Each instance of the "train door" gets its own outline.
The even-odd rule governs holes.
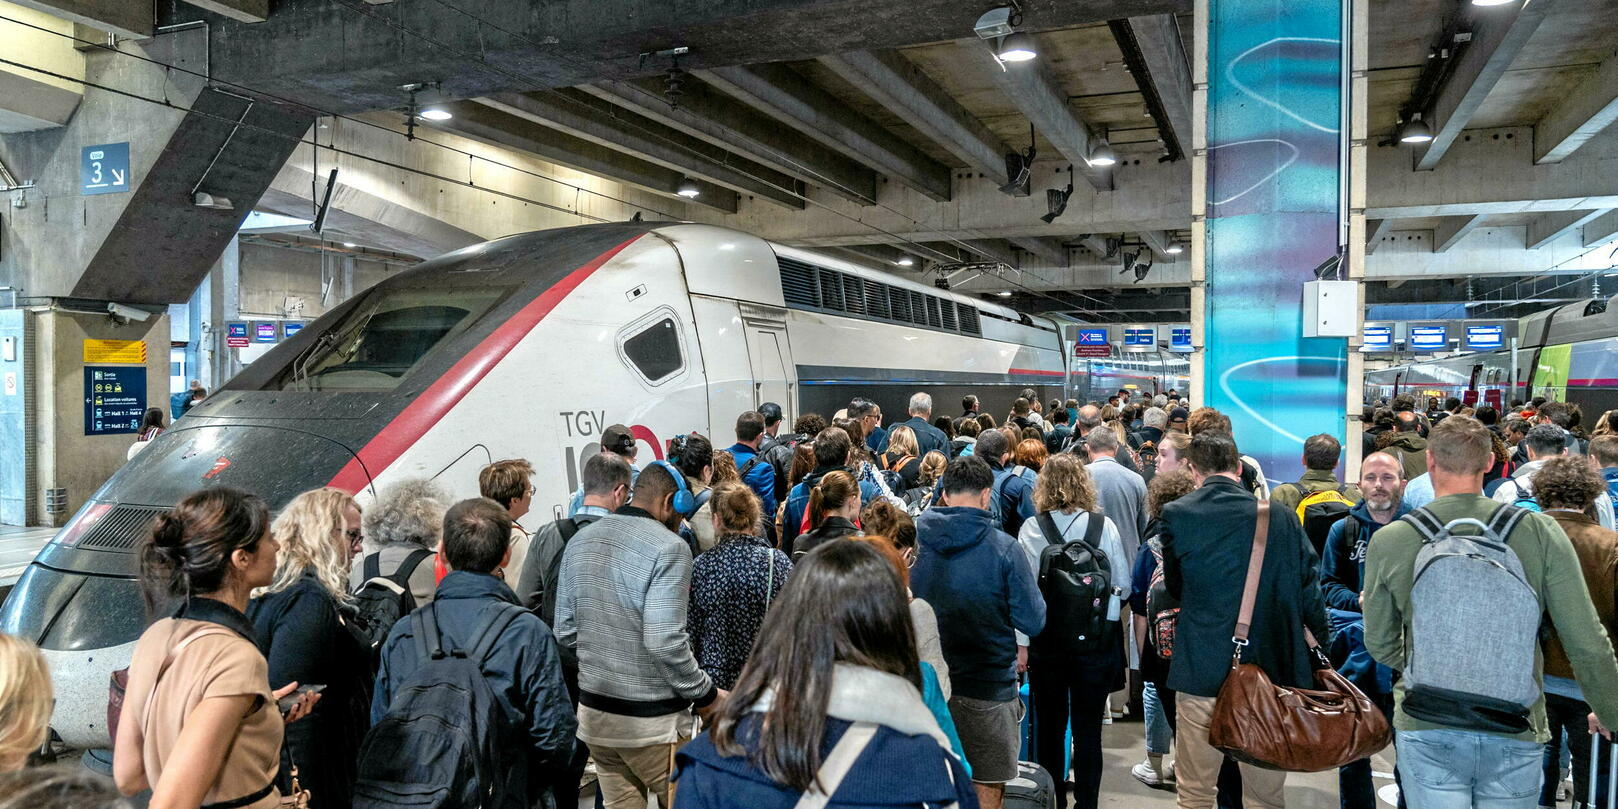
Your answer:
[[[1478,403],[1479,397],[1478,389],[1484,366],[1480,363],[1472,366],[1467,387],[1462,396],[1463,403],[1468,406],[1474,406]]]
[[[741,303],[741,311],[753,381],[753,408],[765,402],[774,402],[782,406],[784,419],[789,425],[796,417],[796,372],[786,328],[786,309],[749,303]]]

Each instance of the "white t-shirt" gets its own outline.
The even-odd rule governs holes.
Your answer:
[[[1101,517],[1104,521],[1099,544],[1101,550],[1107,557],[1114,589],[1107,611],[1108,620],[1119,620],[1123,602],[1131,592],[1132,571],[1117,528],[1109,518]],[[1040,554],[1049,543],[1041,527],[1042,521],[1036,517],[1024,521],[1018,535],[1018,540],[1029,561],[1031,567],[1037,578]],[[1089,512],[1075,511],[1071,513],[1052,512],[1051,517],[1065,542],[1083,538],[1088,526]],[[1028,637],[1017,632],[1017,645],[1028,645]]]

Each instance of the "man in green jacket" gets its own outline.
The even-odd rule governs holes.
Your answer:
[[[1405,683],[1395,685],[1398,763],[1410,806],[1426,809],[1486,805],[1493,807],[1534,809],[1538,794],[1543,746],[1549,739],[1542,695],[1531,707],[1528,730],[1517,734],[1487,732],[1417,720],[1404,711]],[[1591,705],[1590,728],[1610,735],[1606,728],[1618,726],[1618,661],[1586,588],[1578,557],[1566,535],[1549,516],[1529,512],[1505,539],[1522,564],[1524,575],[1561,638],[1575,674]],[[1377,531],[1369,545],[1363,596],[1366,646],[1377,661],[1403,671],[1410,650],[1414,564],[1423,539],[1412,525],[1398,520]],[[1443,523],[1467,517],[1486,522],[1501,505],[1481,496],[1482,477],[1492,464],[1492,441],[1486,428],[1470,417],[1452,416],[1434,427],[1429,439],[1427,470],[1433,481],[1435,500],[1424,507]],[[1521,653],[1534,655],[1534,680],[1543,685],[1543,660],[1537,643]]]
[[[1335,437],[1328,434],[1319,434],[1306,439],[1302,458],[1306,471],[1299,481],[1279,485],[1272,489],[1270,499],[1271,506],[1294,514],[1299,504],[1309,495],[1322,491],[1335,490],[1354,503],[1360,502],[1363,498],[1358,488],[1351,484],[1344,484],[1336,478],[1335,471],[1341,457],[1341,444]]]

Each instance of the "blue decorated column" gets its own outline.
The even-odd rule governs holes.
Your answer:
[[[1198,196],[1193,209],[1194,231],[1201,230],[1201,251],[1193,255],[1194,277],[1204,282],[1200,298],[1201,401],[1230,415],[1241,451],[1258,459],[1272,483],[1296,480],[1302,473],[1302,442],[1320,431],[1344,437],[1348,349],[1346,339],[1303,338],[1302,294],[1317,265],[1337,252],[1341,240],[1343,77],[1348,67],[1342,36],[1345,0],[1199,0],[1198,92],[1205,100],[1204,138],[1193,160]]]

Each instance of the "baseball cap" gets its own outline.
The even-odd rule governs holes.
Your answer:
[[[1183,407],[1175,407],[1168,413],[1168,421],[1184,421],[1188,419],[1189,413],[1188,409]]]
[[[783,411],[779,404],[772,402],[765,402],[758,407],[758,412],[764,416],[765,425],[768,426],[778,423],[783,420]]]
[[[636,441],[629,427],[621,424],[610,425],[603,433],[600,442],[603,449],[625,457],[632,455],[636,448]]]

